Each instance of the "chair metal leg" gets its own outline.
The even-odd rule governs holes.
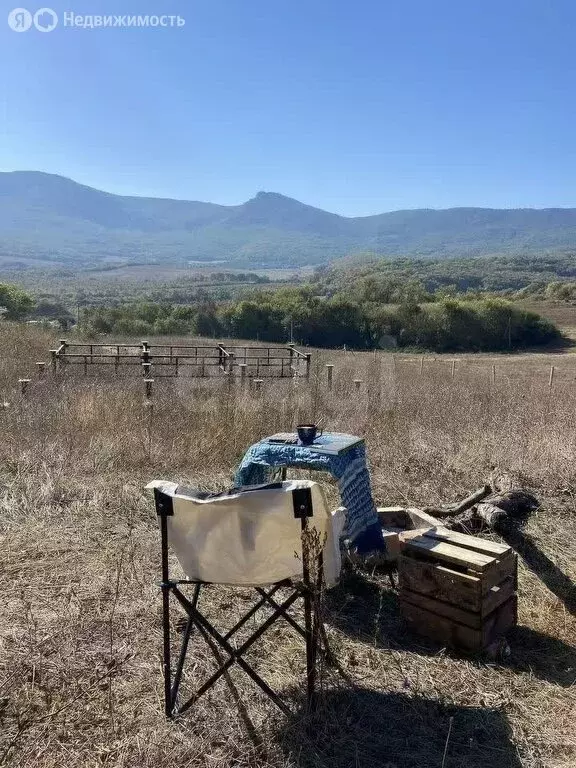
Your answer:
[[[315,620],[314,594],[313,587],[310,576],[310,554],[306,534],[308,530],[307,517],[301,517],[303,569],[304,607],[306,650],[307,692],[307,707],[309,710],[312,706],[315,693],[315,682],[316,662],[315,662],[317,639],[317,634],[315,630],[316,621]]]
[[[161,582],[162,598],[163,642],[163,666],[164,686],[165,714],[167,718],[172,717],[173,705],[171,691],[171,662],[170,639],[170,593],[171,585],[169,581],[168,546],[167,523],[167,519],[166,515],[160,515],[161,545],[162,583]]]
[[[265,598],[265,602],[275,609],[275,611],[281,615],[290,625],[297,632],[306,640],[306,632],[297,622],[292,616],[282,609],[280,605],[270,596],[270,593],[266,593],[261,587],[255,587],[255,590]]]
[[[188,647],[190,637],[194,622],[192,616],[188,616],[188,618],[182,641],[176,670],[171,689],[171,698],[172,710],[176,707],[177,698]],[[196,608],[202,584],[196,584],[192,600],[192,605]]]
[[[236,649],[232,647],[226,638],[216,630],[204,616],[193,607],[191,603],[178,589],[174,589],[175,595],[188,613],[193,616],[194,622],[202,634],[206,633],[212,638],[228,653],[229,657],[198,690],[195,695],[178,709],[178,714],[182,714],[220,678],[236,662],[285,713],[290,715],[290,710],[267,684],[242,657],[247,651],[277,619],[278,615],[274,614],[267,618],[249,638]],[[296,591],[281,604],[282,610],[287,610],[301,595]]]

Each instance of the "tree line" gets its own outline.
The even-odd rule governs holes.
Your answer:
[[[345,345],[358,349],[390,346],[423,348],[436,351],[495,351],[544,345],[559,340],[560,333],[554,324],[536,314],[499,298],[456,299],[449,296],[421,296],[415,286],[405,286],[407,293],[386,297],[370,292],[370,285],[363,291],[351,286],[348,296],[341,292],[332,296],[318,295],[312,285],[270,291],[256,292],[244,299],[220,303],[208,302],[186,305],[166,303],[142,302],[108,308],[83,308],[80,330],[87,336],[106,334],[122,336],[171,335],[195,335],[259,340],[269,342],[285,342],[291,339],[306,345],[326,348]]]

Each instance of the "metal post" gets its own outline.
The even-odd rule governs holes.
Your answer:
[[[152,386],[154,381],[155,380],[150,378],[146,378],[144,379],[145,391],[145,397],[149,400],[152,396]]]
[[[454,379],[455,375],[456,364],[456,360],[452,360],[451,367],[451,378]]]
[[[549,381],[549,389],[551,390],[553,386],[555,371],[555,366],[551,366],[550,370]]]
[[[306,353],[306,377],[308,380],[310,376],[311,360],[311,353]]]
[[[179,373],[179,358],[177,355],[175,358],[175,376],[178,377]]]
[[[240,365],[239,363],[240,373],[240,379],[242,387],[244,388],[246,384],[246,376],[247,364],[245,363],[241,363]]]
[[[420,361],[420,374],[424,373],[423,372],[424,364],[424,355],[422,355]]]
[[[263,381],[262,379],[255,379],[253,380],[255,387],[256,394],[261,392],[261,388]]]
[[[88,368],[88,356],[86,355],[84,355],[83,362],[83,366],[84,376],[87,376]]]
[[[331,391],[333,386],[333,373],[334,365],[332,364],[326,364],[327,374],[327,380],[328,390]]]
[[[229,353],[228,364],[228,372],[230,377],[233,377],[234,373],[234,366],[235,354],[231,352]]]
[[[57,355],[57,350],[52,349],[51,351],[50,349],[51,359],[51,364],[52,372],[55,376],[56,375],[57,371],[58,360]]]
[[[149,362],[143,362],[142,365],[143,374],[144,378],[150,378],[151,368],[151,363]]]
[[[496,366],[494,365],[492,365],[492,374],[491,372],[492,384],[494,385],[496,382]]]
[[[36,363],[39,378],[42,379],[46,378],[45,377],[46,369],[46,363],[43,361]]]
[[[355,379],[354,382],[356,392],[360,392],[361,386],[363,382],[363,381],[359,379]]]

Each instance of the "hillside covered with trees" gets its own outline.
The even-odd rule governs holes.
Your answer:
[[[88,308],[84,310],[80,330],[90,336],[98,334],[133,335],[194,334],[218,337],[227,337],[284,343],[291,337],[307,346],[336,347],[344,345],[356,348],[391,347],[414,347],[440,351],[473,351],[506,350],[543,345],[559,340],[560,334],[554,325],[536,314],[499,299],[459,300],[445,297],[427,298],[416,294],[397,304],[339,294],[329,297],[317,295],[312,286],[256,293],[249,298],[220,304],[184,305],[144,302],[112,308]]]

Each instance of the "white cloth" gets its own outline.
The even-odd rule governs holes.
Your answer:
[[[297,488],[311,488],[313,516],[308,519],[309,527],[317,530],[323,545],[324,580],[327,586],[333,586],[339,578],[341,563],[339,541],[345,522],[345,511],[342,507],[333,512],[329,510],[323,490],[317,483],[305,480],[286,481],[276,486],[246,491],[245,489],[215,498],[199,499],[183,494],[176,483],[158,480],[148,483],[146,489],[157,488],[172,497],[174,514],[167,517],[168,541],[185,573],[190,579],[215,583],[241,585],[264,585],[290,578],[302,577],[301,521],[294,517],[292,491]]]

